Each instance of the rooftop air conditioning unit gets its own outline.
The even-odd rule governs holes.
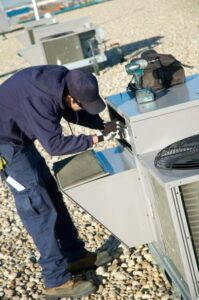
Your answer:
[[[199,293],[199,209],[199,177],[196,182],[193,178],[176,179],[176,183],[170,181],[169,185],[163,183],[162,179],[148,173],[148,177],[153,191],[154,205],[154,210],[159,220],[161,235],[161,242],[152,244],[150,245],[151,251],[155,254],[156,258],[159,256],[160,264],[163,268],[169,280],[173,286],[178,287],[181,291],[181,295],[182,299],[198,299]]]
[[[148,243],[151,251],[181,300],[199,300],[199,174],[198,169],[181,170],[156,168],[154,162],[158,152],[172,143],[194,135],[198,134],[199,94],[199,74],[187,78],[185,84],[170,88],[164,95],[149,103],[138,104],[133,94],[126,92],[108,96],[107,104],[111,120],[116,119],[123,124],[123,131],[117,147],[99,151],[95,154],[100,164],[107,172],[104,177],[96,178],[92,181],[67,188],[60,185],[62,191],[107,228],[124,243],[130,247]],[[59,182],[66,180],[67,174],[71,174],[70,164],[62,162],[60,166],[64,169],[55,173]]]
[[[38,65],[49,64],[62,65],[70,69],[93,67],[94,73],[99,74],[99,64],[106,62],[107,58],[105,53],[100,46],[105,38],[105,34],[102,28],[93,26],[90,18],[86,17],[82,17],[82,18],[58,24],[51,23],[45,25],[40,22],[31,24],[27,26],[25,32],[21,35],[17,37],[19,41],[26,46],[17,53],[24,58],[31,65]]]

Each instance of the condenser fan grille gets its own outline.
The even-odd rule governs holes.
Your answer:
[[[199,135],[195,135],[179,141],[170,145],[163,149],[156,155],[154,163],[157,168],[168,169],[184,169],[199,168]]]

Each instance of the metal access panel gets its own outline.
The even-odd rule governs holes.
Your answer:
[[[109,174],[108,176],[83,184],[67,190],[61,190],[107,228],[111,232],[124,243],[130,247],[153,241],[154,239],[148,214],[144,198],[142,193],[140,181],[132,153],[122,146],[117,147],[97,152],[97,157],[100,163]],[[81,166],[77,171],[81,173]],[[88,163],[88,168],[90,167]]]
[[[176,285],[185,299],[187,300],[191,299],[195,300],[199,295],[199,251],[198,244],[199,228],[198,224],[199,208],[198,204],[199,196],[199,177],[198,170],[159,170],[154,167],[154,159],[157,152],[140,155],[140,161],[147,171],[153,192],[149,196],[155,208],[154,213],[156,213],[159,220],[160,227],[162,238],[162,243],[158,243],[158,248],[160,248],[163,257],[162,262],[174,285]]]
[[[161,149],[176,141],[198,133],[199,97],[199,74],[187,78],[185,84],[179,85],[171,88],[166,91],[154,101],[138,105],[132,93],[121,93],[107,97],[107,101],[111,118],[123,118],[124,121],[128,129],[131,140],[130,141],[130,146],[137,155]]]

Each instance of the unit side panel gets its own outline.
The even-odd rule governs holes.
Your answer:
[[[184,267],[186,274],[186,279],[191,293],[193,297],[194,300],[196,298],[195,297],[199,295],[199,285],[198,287],[199,279],[198,268],[197,266],[195,254],[193,248],[193,241],[191,241],[191,237],[190,232],[188,225],[188,222],[187,213],[183,204],[183,196],[181,192],[180,194],[180,187],[176,187],[171,189],[171,191],[173,199],[173,204],[172,210],[174,209],[177,213],[177,217],[174,221],[176,226],[176,233],[179,238],[178,240],[181,251],[181,253],[183,260]]]
[[[163,234],[162,234],[160,222],[159,218],[155,204],[155,197],[153,189],[151,182],[151,179],[150,174],[146,168],[141,164],[139,160],[136,161],[137,165],[137,166],[140,171],[140,175],[143,191],[148,208],[152,225],[152,226],[154,233],[154,242],[158,244],[158,246],[163,250],[161,251],[165,252],[165,250],[162,238],[163,238]]]
[[[184,279],[186,279],[185,272],[178,242],[175,231],[175,229],[169,205],[168,200],[167,194],[165,189],[151,176],[151,181],[154,192],[155,200],[155,204],[158,214],[161,226],[161,228],[163,235],[163,240],[166,251],[166,253],[175,264],[181,275]]]
[[[130,247],[136,246],[153,241],[153,236],[146,208],[145,200],[142,194],[140,182],[136,170],[130,170],[115,175],[111,175],[83,185],[73,189],[66,191],[67,195],[88,212],[124,243]]]
[[[182,185],[180,189],[182,198],[183,198],[183,201],[185,208],[187,219],[191,235],[191,239],[194,245],[196,257],[197,257],[197,262],[199,262],[199,182],[195,182],[183,185]]]

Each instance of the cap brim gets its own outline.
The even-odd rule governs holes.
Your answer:
[[[89,113],[94,115],[98,114],[103,111],[106,107],[106,105],[103,99],[99,96],[95,101],[88,101],[88,104],[83,104],[83,109],[84,109]]]

